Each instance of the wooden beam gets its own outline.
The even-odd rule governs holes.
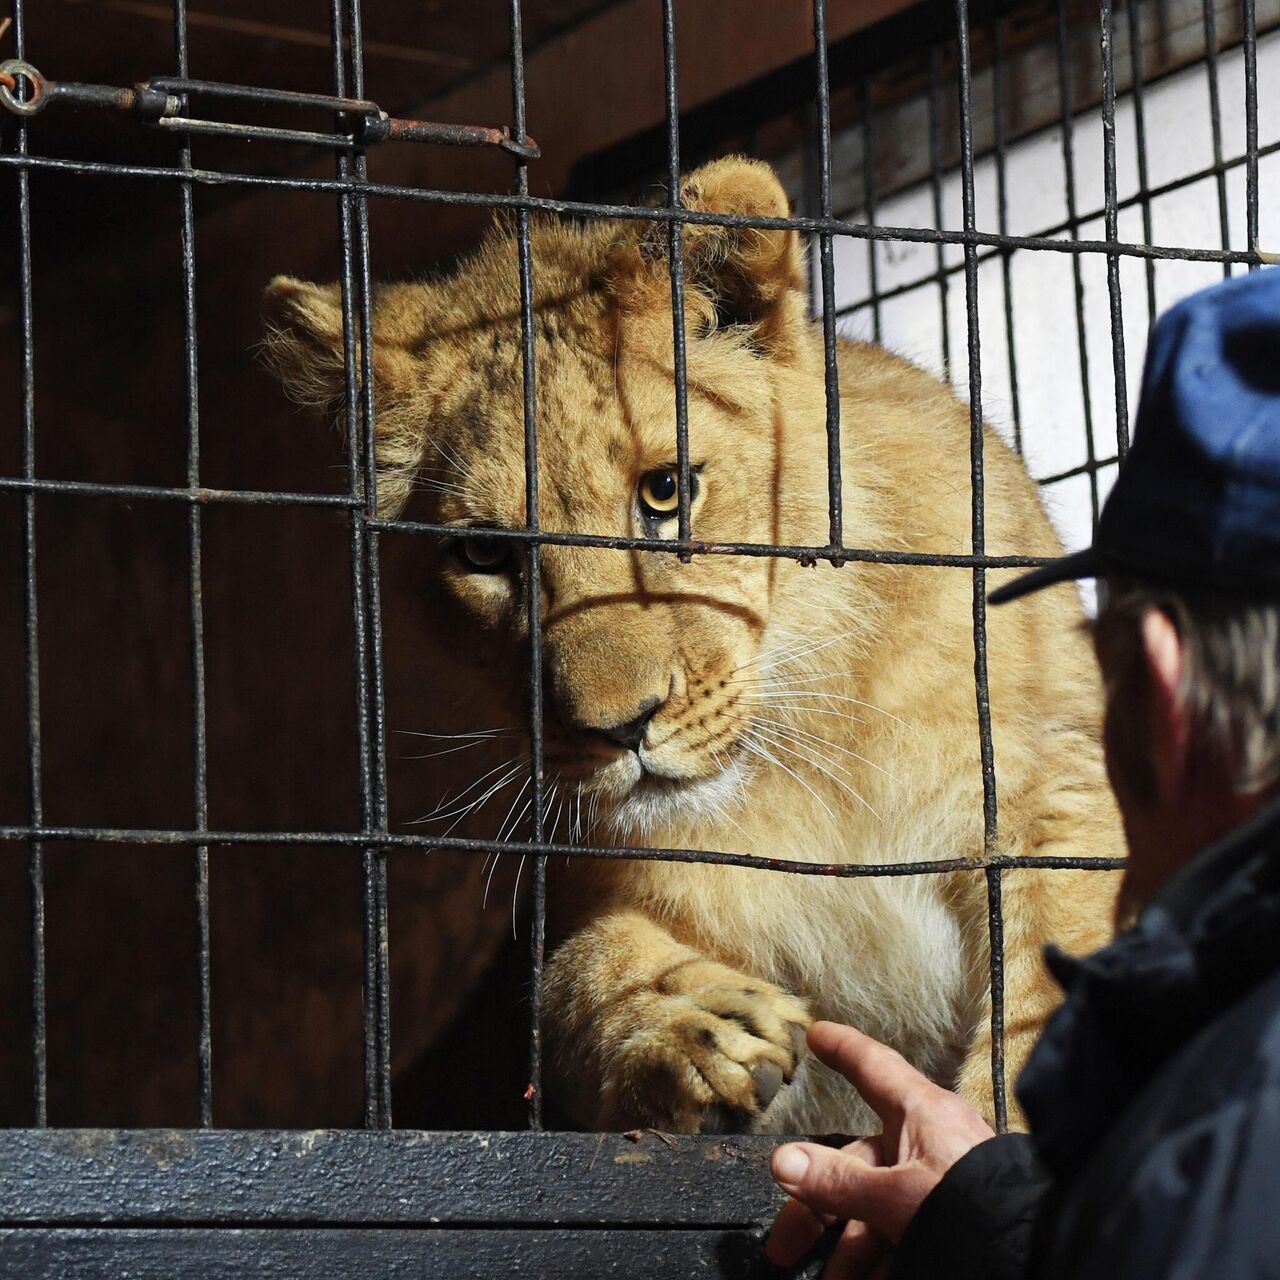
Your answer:
[[[627,0],[531,52],[526,65],[528,127],[542,147],[543,157],[531,172],[531,186],[545,192],[561,191],[576,160],[660,123],[664,118],[664,81],[660,7],[652,0]],[[811,3],[804,0],[684,0],[676,9],[681,111],[690,110],[808,54],[814,47]],[[509,117],[510,71],[503,66],[422,105],[422,113],[430,118],[465,123],[489,123]],[[907,0],[832,0],[828,5],[828,40],[833,42],[865,28],[909,6]],[[404,151],[397,166],[403,176],[392,180],[440,185],[443,174],[460,172],[467,159]]]

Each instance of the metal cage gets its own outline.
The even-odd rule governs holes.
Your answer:
[[[984,261],[1001,265],[1015,426],[1020,430],[1010,266],[1021,254],[1067,255],[1072,263],[1080,348],[1084,352],[1084,259],[1105,261],[1115,376],[1114,451],[1096,452],[1090,423],[1085,467],[1096,517],[1099,470],[1124,455],[1130,441],[1121,263],[1143,263],[1154,312],[1153,263],[1178,260],[1252,269],[1259,265],[1259,159],[1280,145],[1259,146],[1256,3],[1241,4],[1246,133],[1234,154],[1219,122],[1213,0],[1203,3],[1214,116],[1214,166],[1222,216],[1213,247],[1174,248],[1153,242],[1145,158],[1136,195],[1121,200],[1117,187],[1115,32],[1113,0],[1102,0],[1096,19],[1104,142],[1104,237],[1084,239],[1075,188],[1065,0],[1056,5],[1068,220],[1032,236],[1009,233],[1001,10],[977,14],[993,41],[996,107],[991,142],[999,183],[997,226],[983,226],[976,207],[970,4],[957,0],[946,21],[957,90],[962,225],[943,229],[940,43],[928,50],[930,228],[883,225],[874,158],[866,166],[854,221],[838,208],[825,0],[812,0],[813,61],[807,72],[807,196],[795,220],[709,215],[680,207],[681,140],[675,0],[661,0],[665,72],[664,203],[657,207],[534,197],[528,177],[538,154],[526,121],[521,0],[510,0],[512,122],[506,130],[392,120],[365,96],[360,0],[331,0],[332,96],[298,95],[189,79],[186,0],[173,0],[175,74],[129,90],[48,82],[25,61],[24,0],[14,0],[15,58],[0,68],[0,98],[18,120],[0,164],[16,184],[21,474],[0,476],[1,499],[21,506],[29,822],[0,828],[6,858],[26,853],[30,887],[32,1127],[0,1132],[0,1270],[16,1275],[401,1274],[675,1274],[696,1265],[744,1276],[762,1268],[757,1244],[779,1201],[766,1172],[773,1140],[544,1133],[540,1020],[547,856],[711,862],[751,873],[848,877],[985,873],[989,908],[992,1068],[999,1119],[1004,1122],[1002,873],[1013,866],[1115,868],[1112,859],[1016,858],[999,854],[999,802],[988,698],[986,571],[1040,563],[1035,557],[986,555],[984,534],[982,333],[977,276]],[[486,856],[491,843],[394,831],[388,821],[381,560],[384,539],[449,536],[450,527],[382,518],[375,485],[369,202],[470,205],[511,211],[519,249],[523,346],[526,527],[497,536],[528,548],[532,839],[501,846],[533,860],[528,1133],[433,1133],[392,1129],[387,861],[396,851],[445,849]],[[853,560],[969,574],[986,854],[935,862],[832,865],[688,850],[585,846],[548,839],[545,826],[539,550],[546,544],[641,550],[656,555],[785,557],[828,573]],[[172,504],[186,509],[195,783],[188,827],[154,830],[59,825],[48,820],[42,794],[36,508],[49,495]],[[316,506],[347,513],[362,822],[353,830],[270,832],[214,829],[208,820],[201,523],[209,505]],[[167,487],[46,479],[37,466],[30,176],[44,172],[175,184],[180,194],[186,403],[186,485]],[[346,372],[347,484],[340,495],[218,489],[202,485],[193,190],[207,183],[305,191],[338,204]],[[665,223],[671,271],[679,493],[678,535],[673,541],[569,534],[539,524],[538,409],[529,222],[532,214]],[[711,544],[691,531],[681,233],[689,223],[801,230],[816,241],[815,305],[825,338],[829,540],[821,545]],[[197,920],[199,1129],[112,1131],[46,1127],[45,846],[68,841],[171,846],[189,851]],[[364,1131],[233,1131],[214,1129],[216,1048],[211,1033],[209,877],[219,849],[235,845],[340,846],[363,853]],[[970,439],[972,554],[915,554],[843,542],[837,332],[843,316],[864,313],[880,338],[882,307],[910,288],[938,291],[947,368],[953,363],[946,291],[963,277]],[[38,112],[60,101],[126,113],[179,137],[178,164],[169,166],[58,159],[40,154]],[[496,147],[511,155],[514,189],[505,196],[381,184],[368,179],[366,150],[395,142]],[[193,164],[191,137],[214,133],[328,146],[337,158],[330,179],[211,171]],[[213,116],[246,100],[333,111],[332,132],[228,123]],[[912,243],[933,247],[934,269],[908,286],[881,286],[876,245]],[[841,238],[867,246],[870,290],[849,302],[838,299],[834,247]],[[1230,246],[1225,174],[1244,167],[1248,245]],[[869,76],[839,72],[860,96],[864,147],[874,156],[876,119]],[[1146,215],[1142,242],[1119,238],[1120,212],[1136,206]],[[1140,53],[1127,75],[1145,157]]]

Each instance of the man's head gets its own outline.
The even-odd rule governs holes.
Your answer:
[[[1200,589],[1176,589],[1113,574],[1102,582],[1095,640],[1107,698],[1105,741],[1108,771],[1124,820],[1131,860],[1121,899],[1122,914],[1141,904],[1178,867],[1201,848],[1239,824],[1280,787],[1280,598],[1251,598]]]
[[[1235,827],[1280,788],[1280,270],[1236,279],[1187,299],[1161,318],[1150,342],[1133,448],[1104,509],[1093,545],[1002,586],[989,597],[996,605],[1052,583],[1095,576],[1101,583],[1096,639],[1107,699],[1105,740],[1109,773],[1124,819],[1131,854],[1120,913],[1136,907],[1198,850]]]

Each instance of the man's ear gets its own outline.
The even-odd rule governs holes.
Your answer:
[[[687,223],[683,233],[683,253],[690,320],[704,333],[731,328],[745,329],[751,343],[767,350],[777,346],[788,323],[804,315],[806,279],[799,235],[795,231]],[[680,199],[684,207],[698,212],[782,219],[791,215],[786,195],[773,169],[765,163],[731,156],[708,164],[687,175],[681,182]],[[636,240],[629,264],[638,292],[650,294],[646,301],[659,302],[669,283],[665,270],[655,282],[654,265],[667,259],[668,232],[666,223],[648,224]]]
[[[1182,640],[1172,620],[1161,609],[1149,608],[1143,614],[1140,625],[1146,681],[1148,723],[1155,784],[1161,801],[1167,805],[1177,804],[1184,799],[1187,786],[1195,780],[1189,778],[1189,728],[1183,688],[1184,658]]]

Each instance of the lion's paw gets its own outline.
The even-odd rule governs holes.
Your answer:
[[[792,1076],[804,1052],[805,1031],[811,1019],[805,1004],[780,988],[708,961],[682,967],[656,989],[636,994],[619,1030],[620,1039],[604,1053],[604,1121],[609,1128],[649,1127],[679,1132],[729,1133],[746,1132]]]

